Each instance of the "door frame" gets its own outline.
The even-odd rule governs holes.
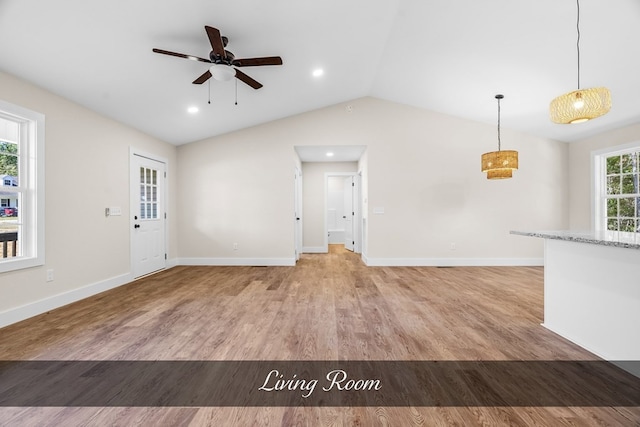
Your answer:
[[[362,202],[361,179],[361,172],[325,172],[324,183],[324,244],[325,252],[328,252],[328,211],[328,181],[329,177],[347,177],[352,176],[354,180],[353,199],[354,200],[353,207],[354,211],[353,220],[353,229],[354,253],[362,253]]]
[[[132,279],[136,279],[134,271],[135,256],[134,249],[134,226],[136,221],[133,218],[133,213],[134,207],[140,201],[136,200],[134,188],[134,177],[136,177],[135,186],[139,185],[137,179],[137,175],[138,171],[133,172],[134,164],[134,156],[144,158],[164,164],[165,176],[165,180],[163,188],[164,206],[164,219],[163,223],[164,231],[164,244],[165,262],[164,269],[166,269],[168,264],[168,252],[167,250],[169,241],[168,222],[169,191],[168,191],[169,163],[167,159],[158,155],[140,150],[130,146],[129,153],[129,209],[128,213],[129,219],[129,226],[130,272]]]

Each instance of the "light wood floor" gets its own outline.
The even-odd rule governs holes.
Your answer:
[[[365,267],[358,256],[333,246],[330,254],[305,254],[296,267],[177,267],[0,330],[0,360],[596,360],[593,355],[543,328],[543,269],[538,267],[467,267],[463,268],[407,267]],[[338,426],[343,425],[432,425],[487,426],[500,425],[543,426],[640,425],[640,408],[565,407],[431,408],[360,407],[352,408],[0,408],[0,426],[66,426],[147,425],[151,426],[304,425]]]

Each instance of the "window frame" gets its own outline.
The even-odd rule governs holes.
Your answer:
[[[0,260],[0,273],[12,271],[44,265],[45,261],[45,205],[45,176],[44,172],[45,152],[45,116],[40,113],[0,100],[0,117],[19,123],[20,129],[18,145],[19,145],[19,179],[17,187],[10,187],[20,194],[20,216],[22,223],[21,243],[22,255]]]
[[[635,152],[640,152],[640,141],[635,141],[630,143],[618,146],[610,147],[592,152],[592,228],[597,231],[602,232],[622,233],[632,235],[638,235],[640,232],[632,232],[608,230],[607,223],[607,199],[609,195],[606,194],[607,182],[607,165],[606,158],[614,156],[619,156]],[[640,212],[636,212],[636,221],[640,221]],[[625,195],[619,194],[616,198],[621,198]]]

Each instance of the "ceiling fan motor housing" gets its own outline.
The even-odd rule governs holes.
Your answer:
[[[218,55],[213,51],[211,51],[209,55],[210,59],[213,63],[218,64],[232,65],[232,63],[235,58],[234,54],[229,51],[225,50],[226,58],[221,57],[223,56]]]

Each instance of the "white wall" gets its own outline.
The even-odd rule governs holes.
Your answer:
[[[311,163],[305,162],[302,165],[303,179],[303,247],[305,252],[317,252],[324,251],[325,209],[325,181],[326,173],[333,172],[333,173],[356,172],[358,167],[357,162],[323,162]]]
[[[520,151],[520,168],[511,180],[489,181],[480,171],[480,157],[483,152],[494,150],[497,136],[493,126],[372,98],[364,98],[348,102],[354,107],[350,113],[340,104],[191,144],[178,147],[180,205],[194,208],[179,220],[180,237],[179,256],[197,260],[269,258],[293,259],[293,211],[292,171],[295,161],[292,153],[295,145],[366,145],[366,175],[365,250],[367,261],[372,264],[512,264],[541,262],[543,254],[542,241],[508,234],[511,229],[563,229],[568,227],[568,144],[511,131],[503,122],[502,136],[503,148]],[[371,214],[374,207],[385,207],[385,215]],[[240,251],[232,251],[233,242],[239,242]]]
[[[490,181],[480,171],[480,157],[483,152],[495,150],[497,135],[494,126],[396,104],[371,103],[366,106],[371,137],[368,153],[368,259],[379,259],[384,263],[392,263],[398,258],[419,263],[434,261],[468,264],[478,262],[495,263],[524,262],[534,259],[541,260],[543,252],[542,242],[510,235],[508,231],[516,229],[562,229],[568,226],[568,149],[567,144],[512,131],[503,122],[502,135],[502,148],[518,150],[520,167],[513,179]],[[376,207],[385,208],[385,215],[372,214]]]
[[[36,314],[32,311],[67,302],[74,297],[90,294],[93,290],[125,283],[130,279],[129,220],[129,146],[167,158],[170,194],[176,194],[176,151],[175,147],[97,114],[83,107],[12,76],[0,72],[0,99],[44,114],[46,124],[45,147],[46,215],[45,234],[46,262],[44,266],[0,274],[0,326],[16,320],[16,316]],[[169,200],[168,223],[168,254],[170,259],[177,258],[176,208],[173,200]],[[103,210],[109,206],[121,206],[123,216],[106,218]],[[54,282],[45,282],[47,269],[54,269]]]
[[[294,263],[294,165],[299,164],[292,145],[282,144],[283,140],[290,140],[293,131],[274,122],[215,138],[178,147],[179,192],[177,203],[182,211],[178,225],[180,236],[178,249],[181,264],[249,264],[253,265],[290,264]]]
[[[597,150],[636,142],[640,143],[640,123],[607,132],[570,144],[570,178],[569,182],[570,194],[570,228],[576,230],[589,230],[592,225],[592,206],[591,193],[592,189],[591,152]]]

